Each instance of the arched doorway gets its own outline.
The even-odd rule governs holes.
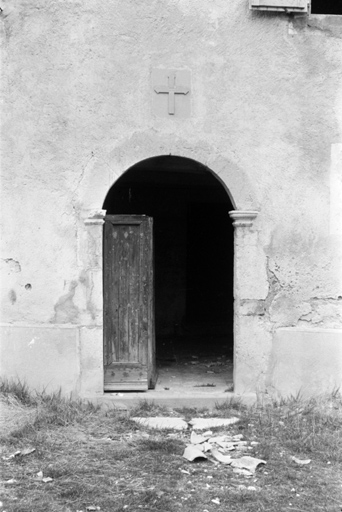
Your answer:
[[[156,362],[160,380],[168,387],[168,371],[175,378],[184,378],[196,386],[215,385],[219,378],[222,385],[228,388],[232,385],[233,347],[233,228],[228,213],[234,207],[224,186],[214,174],[202,164],[187,158],[172,156],[159,156],[142,161],[127,170],[109,190],[103,206],[107,213],[107,219],[115,219],[115,215],[127,220],[131,216],[153,218],[152,234],[154,253],[154,328],[156,343]],[[114,281],[106,273],[106,262],[104,268],[104,298],[108,297],[107,289]],[[110,257],[105,243],[104,252],[105,263]],[[107,385],[107,389],[116,389],[114,385]],[[104,332],[107,327],[104,319]],[[123,236],[130,236],[128,231]]]

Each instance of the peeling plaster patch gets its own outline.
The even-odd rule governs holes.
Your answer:
[[[8,264],[10,272],[18,273],[21,272],[21,267],[19,262],[11,258],[3,259],[3,261],[7,264]]]
[[[9,293],[9,299],[12,304],[14,304],[16,302],[17,298],[15,291],[12,288]]]
[[[72,281],[70,284],[68,293],[62,296],[54,306],[55,314],[51,321],[53,323],[76,323],[78,318],[79,310],[77,306],[73,302],[74,297],[76,288],[78,284],[77,281]]]
[[[342,309],[340,297],[315,297],[309,298],[307,293],[299,288],[296,281],[292,279],[283,284],[277,274],[281,274],[281,269],[269,256],[267,259],[267,273],[270,286],[268,295],[265,301],[265,314],[273,326],[273,330],[280,327],[296,327],[310,324],[314,327],[335,328],[339,328],[342,323]],[[300,275],[298,271],[292,271],[290,265],[287,270],[294,273],[290,274]],[[258,314],[256,309],[254,315]],[[246,312],[245,314],[253,314]]]

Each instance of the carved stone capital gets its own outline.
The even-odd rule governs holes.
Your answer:
[[[229,215],[233,221],[233,226],[236,227],[251,227],[253,224],[253,222],[257,216],[259,212],[257,211],[256,211],[233,210],[229,212]]]
[[[84,221],[85,225],[102,225],[104,222],[104,218],[106,214],[106,210],[91,210],[93,211],[84,212]]]

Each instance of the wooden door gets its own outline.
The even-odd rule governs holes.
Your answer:
[[[155,353],[154,315],[153,278],[153,241],[152,237],[153,219],[146,216],[136,215],[107,215],[105,219],[104,236],[104,390],[146,390],[155,386],[156,376]]]

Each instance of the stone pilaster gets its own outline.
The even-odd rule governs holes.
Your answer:
[[[258,243],[258,235],[253,229],[253,223],[259,213],[256,211],[235,210],[228,212],[233,222],[234,230],[234,392],[239,394],[251,392],[255,392],[258,373],[255,354],[253,352],[254,341],[252,339],[251,329],[254,318],[245,315],[242,306],[242,301],[258,298],[260,282],[258,274],[258,267],[260,263]],[[264,294],[267,294],[267,282],[262,284],[265,289]]]
[[[103,245],[103,229],[104,219],[106,212],[105,210],[95,210],[91,211],[84,211],[82,216],[85,229],[83,230],[82,242],[84,249],[82,260],[82,265],[86,288],[86,299],[87,313],[86,318],[89,318],[86,324],[80,327],[79,339],[80,349],[80,370],[79,392],[80,396],[91,396],[103,394],[103,253],[102,249]]]

